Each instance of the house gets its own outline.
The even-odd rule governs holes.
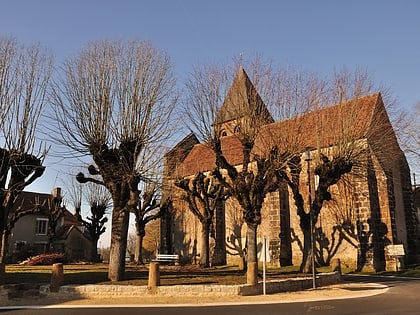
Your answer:
[[[314,172],[315,159],[305,159],[305,152],[308,147],[312,156],[320,158],[320,153],[327,155],[351,138],[368,153],[361,164],[353,167],[351,172],[345,176],[346,185],[341,181],[330,187],[331,201],[325,202],[315,229],[314,241],[319,263],[328,264],[332,258],[339,258],[346,264],[357,267],[361,270],[380,270],[394,268],[395,259],[387,254],[386,247],[390,245],[402,244],[405,249],[405,261],[410,262],[419,261],[419,227],[417,215],[412,206],[412,193],[409,166],[399,146],[380,94],[368,95],[312,112],[284,121],[273,121],[245,71],[241,68],[234,79],[231,88],[218,116],[218,123],[222,124],[222,151],[230,164],[239,165],[242,161],[242,149],[234,132],[241,108],[252,108],[265,119],[266,123],[260,130],[255,140],[253,154],[265,154],[272,144],[294,144],[296,152],[301,152],[302,169],[300,175],[301,190],[304,198],[308,198],[307,184],[316,187]],[[261,244],[264,237],[268,239],[271,264],[296,265],[301,261],[303,236],[300,226],[295,204],[290,188],[285,185],[265,197],[262,212],[262,222],[258,230],[258,239]],[[192,261],[200,247],[200,224],[180,196],[180,189],[172,187],[173,208],[161,221],[161,252],[177,253],[186,261]],[[216,211],[213,235],[215,261],[224,261],[216,255],[224,255],[228,263],[236,261],[245,254],[246,232],[240,206],[230,197]],[[191,133],[165,155],[165,178],[168,183],[177,178],[191,176],[199,171],[211,171],[215,166],[215,156],[209,147],[199,142]],[[224,251],[216,250],[222,246]]]
[[[63,207],[57,222],[56,232],[51,245],[48,234],[50,216],[49,218],[50,209],[55,206],[53,195],[60,192],[60,188],[56,188],[52,194],[39,193],[23,191],[18,197],[12,212],[18,207],[24,210],[28,210],[38,208],[36,212],[24,216],[19,219],[14,226],[9,237],[8,248],[8,261],[14,263],[39,254],[50,252],[51,250],[65,254],[67,261],[90,260],[92,243],[86,230],[73,214]]]

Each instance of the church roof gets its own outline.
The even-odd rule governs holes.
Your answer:
[[[175,177],[183,177],[194,174],[199,171],[204,171],[213,169],[216,165],[215,164],[215,156],[211,148],[206,144],[198,144],[194,146],[194,147],[178,167],[175,173]],[[243,159],[242,148],[241,144],[239,140],[236,136],[230,136],[226,137],[221,138],[222,149],[228,162],[234,165],[241,164]]]
[[[240,67],[235,77],[216,119],[216,124],[220,124],[249,115],[254,115],[262,118],[267,123],[274,122],[274,121],[266,106],[255,88],[244,69]]]
[[[357,98],[338,104],[304,114],[291,119],[268,124],[262,127],[255,142],[255,149],[254,153],[261,154],[269,147],[277,145],[284,151],[303,151],[307,148],[324,148],[332,146],[344,141],[349,142],[357,139],[368,138],[375,128],[386,124],[383,120],[384,116],[379,114],[384,112],[387,120],[387,117],[380,93],[377,93]],[[293,148],[281,147],[283,145],[293,145]]]
[[[288,120],[271,123],[262,127],[255,141],[254,154],[264,155],[273,145],[284,146],[293,146],[293,148],[284,147],[280,149],[292,152],[302,152],[309,147],[316,147],[325,148],[336,144],[342,141],[385,136],[385,132],[392,131],[380,94],[376,93],[355,99],[296,117]],[[176,176],[188,176],[200,171],[207,171],[215,168],[215,157],[213,151],[205,144],[196,144],[178,167]],[[222,143],[222,149],[228,161],[234,165],[242,164],[242,147],[237,136],[221,137]]]

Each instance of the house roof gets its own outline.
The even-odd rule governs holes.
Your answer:
[[[11,208],[11,212],[18,210],[16,209],[29,210],[39,207],[41,214],[48,214],[50,208],[53,204],[53,198],[51,194],[39,193],[24,191],[22,191],[17,197],[13,207]]]
[[[81,235],[85,238],[90,240],[91,238],[90,234],[88,232],[83,226],[77,225],[63,225],[57,230],[56,235],[56,241],[65,240],[73,233],[77,233]]]
[[[77,216],[66,209],[62,214],[61,217],[62,217],[64,221],[63,222],[64,225],[77,225],[79,226],[83,224],[81,222],[77,220]]]
[[[382,128],[392,129],[387,116],[380,93],[376,93],[351,100],[302,115],[288,120],[271,123],[262,127],[256,138],[253,153],[263,155],[274,145],[280,146],[281,150],[292,152],[302,152],[309,147],[328,147],[337,144],[341,141],[347,141],[372,137],[376,132],[376,136],[384,135]],[[213,151],[205,144],[196,144],[178,167],[176,176],[182,177],[194,174],[198,171],[206,171],[215,168],[215,157]],[[242,147],[237,136],[222,137],[222,150],[230,164],[237,165],[242,163]],[[289,148],[285,146],[294,146]]]
[[[90,239],[90,235],[89,234],[82,225],[82,223],[81,222],[77,220],[77,216],[66,209],[63,213],[61,217],[63,218],[63,223],[59,228],[56,233],[56,239],[59,240],[63,240],[67,239],[70,234],[76,231],[81,234],[85,237]]]

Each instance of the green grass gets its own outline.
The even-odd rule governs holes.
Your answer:
[[[420,277],[420,265],[415,265],[417,266],[410,266],[402,270],[396,271],[385,271],[376,273],[376,274],[381,275],[395,276],[408,277]]]
[[[212,283],[217,284],[240,284],[246,282],[246,277],[243,271],[238,270],[237,267],[231,266],[220,267],[216,268],[202,269],[195,266],[186,266],[182,267],[174,266],[160,266],[161,285],[190,284],[208,284]],[[65,284],[114,284],[108,280],[108,264],[66,264],[63,266]],[[50,283],[52,266],[47,266],[6,265],[5,284],[26,283]],[[117,283],[124,285],[147,285],[148,279],[148,270],[146,266],[126,265],[125,279]]]
[[[40,266],[18,265],[6,265],[5,284],[24,283],[49,283],[51,278],[52,266]],[[82,284],[97,283],[107,281],[108,266],[104,264],[84,265],[70,264],[72,265],[64,265],[65,280],[66,284]]]
[[[166,266],[162,265],[160,268],[160,275],[161,285],[204,284],[215,284],[234,285],[246,283],[246,274],[236,266],[227,266],[207,268],[200,268],[196,265],[184,266]],[[99,284],[108,285],[113,283],[108,280],[108,264],[66,264],[63,266],[64,272],[64,280],[65,284]],[[52,266],[6,265],[5,284],[28,283],[33,283],[46,284],[50,282]],[[125,279],[117,283],[123,285],[147,285],[148,279],[148,270],[146,266],[128,265],[126,266]],[[300,276],[298,266],[278,267],[272,267],[268,266],[266,271],[267,275],[267,279],[275,279]],[[375,274],[420,277],[420,266],[410,266],[410,268],[396,272],[381,272]],[[317,272],[331,272],[330,267],[317,268]],[[355,271],[343,266],[342,272],[347,273]],[[262,266],[260,266],[260,277],[262,273]]]

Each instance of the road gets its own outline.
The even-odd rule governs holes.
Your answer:
[[[373,282],[387,285],[390,289],[382,294],[360,298],[331,300],[327,301],[288,303],[277,303],[273,302],[264,304],[240,305],[196,306],[198,305],[186,306],[175,306],[177,307],[155,305],[130,307],[119,306],[121,313],[125,315],[137,314],[160,315],[173,315],[177,314],[190,315],[194,314],[207,315],[252,315],[273,315],[285,314],[289,315],[314,314],[341,315],[353,314],[368,315],[393,315],[397,314],[412,315],[420,315],[420,279],[413,279],[382,277],[368,276],[346,276],[344,281],[361,282]],[[36,315],[40,314],[47,315],[57,314],[64,315],[91,315],[95,314],[108,315],[115,315],[116,309],[109,306],[103,306],[83,307],[79,306],[78,308],[63,308],[57,309],[51,308],[47,308],[0,310],[0,315]]]

